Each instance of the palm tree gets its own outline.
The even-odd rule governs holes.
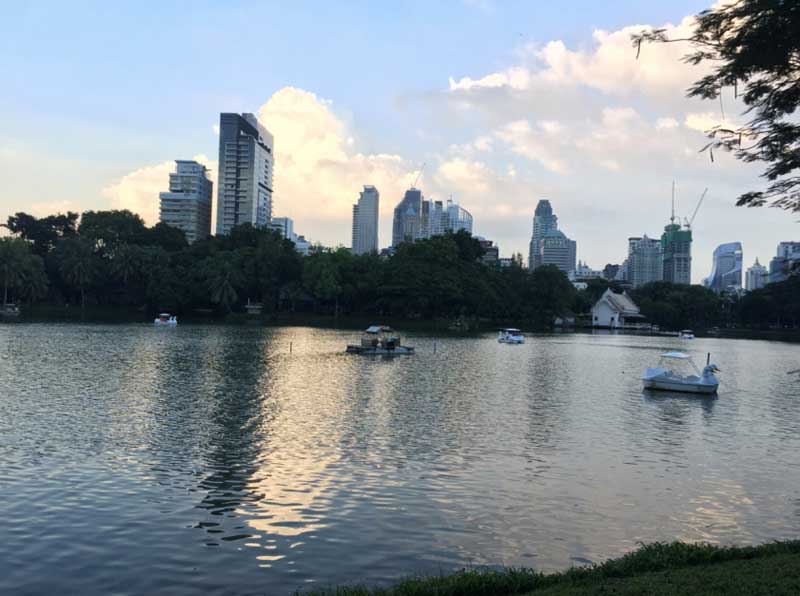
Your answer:
[[[129,281],[139,276],[141,272],[143,257],[142,251],[140,247],[123,243],[115,248],[111,256],[110,266],[112,274],[123,282],[123,285],[127,287]]]
[[[20,280],[19,287],[20,295],[26,297],[31,304],[36,299],[44,297],[47,293],[49,282],[45,271],[43,259],[39,255],[33,254],[29,254],[26,260],[24,270]]]
[[[59,245],[60,251],[59,270],[65,281],[70,285],[80,290],[82,318],[85,313],[85,288],[93,281],[97,270],[94,252],[91,244],[79,238],[70,238],[62,241]]]
[[[231,255],[224,253],[220,253],[204,261],[206,281],[210,294],[211,301],[223,307],[226,311],[230,311],[230,307],[238,300],[238,294],[236,287],[241,285],[241,276],[238,268]]]

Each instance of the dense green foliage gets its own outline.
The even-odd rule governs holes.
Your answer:
[[[540,328],[550,327],[557,316],[586,314],[607,288],[623,291],[617,284],[601,279],[590,280],[587,289],[579,292],[557,268],[547,265],[530,272],[516,264],[505,268],[483,264],[480,244],[465,231],[401,245],[392,256],[352,255],[348,249],[315,249],[308,257],[300,257],[292,243],[275,232],[246,225],[235,228],[230,234],[188,245],[181,231],[163,224],[147,227],[138,215],[125,211],[88,211],[79,218],[74,213],[38,219],[22,212],[10,217],[6,226],[18,237],[0,239],[0,281],[6,301],[29,302],[45,299],[48,304],[137,309],[150,312],[163,310],[182,315],[198,312],[224,314],[243,311],[247,302],[263,304],[264,312],[307,311],[325,315],[359,315],[382,318],[470,320]],[[716,326],[797,327],[800,278],[793,276],[787,283],[774,284],[740,298],[719,296],[702,287],[657,282],[630,292],[647,318],[664,329],[706,329]]]
[[[408,579],[389,589],[372,589],[364,587],[343,587],[317,593],[334,596],[484,596],[527,594],[572,596],[581,594],[662,595],[676,596],[685,594],[726,596],[775,595],[787,596],[797,594],[800,587],[800,540],[752,547],[719,547],[710,545],[678,543],[646,545],[622,557],[594,566],[571,569],[561,573],[543,574],[530,569],[486,570],[464,571],[448,576]]]
[[[653,282],[631,292],[632,297],[648,320],[664,329],[678,330],[682,328],[707,329],[724,323],[726,313],[730,303],[709,289],[696,285],[678,285],[667,282]]]
[[[687,63],[695,65],[702,64],[710,67],[710,73],[696,81],[688,91],[689,96],[717,100],[726,87],[743,102],[750,120],[738,128],[718,126],[708,131],[711,141],[707,148],[712,159],[714,147],[726,149],[745,162],[761,162],[767,164],[763,176],[771,183],[765,191],[750,191],[738,197],[737,205],[758,206],[770,202],[775,206],[796,212],[800,212],[800,177],[796,173],[800,166],[800,124],[796,118],[800,100],[800,4],[795,0],[741,0],[720,3],[698,15],[691,35],[686,39],[669,39],[663,29],[646,31],[633,37],[633,43],[640,54],[643,41],[668,42],[689,42],[694,51],[684,58]]]
[[[128,211],[88,211],[79,218],[74,214],[38,219],[22,212],[10,217],[6,227],[20,238],[5,239],[9,294],[15,299],[47,297],[48,303],[134,307],[152,311],[165,310],[179,314],[211,310],[221,314],[242,310],[248,302],[263,304],[265,312],[307,310],[325,314],[358,314],[408,318],[478,318],[491,321],[511,320],[539,327],[551,326],[553,317],[573,309],[578,294],[563,273],[549,266],[530,273],[517,266],[503,269],[481,263],[482,249],[477,241],[464,232],[402,245],[393,256],[353,255],[346,249],[317,249],[304,259],[294,249],[293,244],[272,231],[246,225],[235,228],[231,234],[188,245],[180,231],[161,224],[148,229],[140,217]],[[35,263],[44,282],[35,287],[23,284],[21,271]]]

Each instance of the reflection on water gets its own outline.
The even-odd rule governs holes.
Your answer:
[[[261,592],[283,594],[309,586],[348,582],[384,583],[413,572],[436,573],[469,565],[530,565],[547,570],[601,560],[635,547],[637,542],[674,539],[745,543],[796,536],[800,523],[800,418],[797,414],[798,384],[784,373],[796,367],[796,345],[699,338],[691,346],[699,354],[711,351],[724,372],[718,398],[641,391],[640,373],[677,339],[606,335],[533,336],[524,346],[499,345],[492,337],[442,339],[423,336],[409,338],[419,351],[412,359],[370,358],[342,354],[350,334],[333,330],[190,327],[177,328],[17,325],[0,328],[0,482],[8,515],[0,555],[11,571],[0,575],[0,593],[220,593]]]

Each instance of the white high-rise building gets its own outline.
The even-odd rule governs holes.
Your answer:
[[[627,279],[635,288],[656,281],[663,281],[663,251],[660,239],[650,239],[646,234],[642,237],[629,237]]]
[[[272,208],[274,153],[274,140],[272,135],[261,125],[253,114],[220,113],[218,194],[217,203],[217,235],[227,235],[234,226],[248,223],[260,227],[266,226],[271,222]]]
[[[379,192],[375,186],[365,185],[359,197],[358,203],[353,205],[352,232],[352,240],[351,249],[354,254],[365,254],[378,251]]]
[[[211,231],[212,188],[214,184],[207,178],[207,168],[195,161],[187,160],[176,160],[176,171],[169,174],[169,192],[160,192],[160,222],[181,229],[190,243],[207,238]]]
[[[756,258],[754,265],[747,269],[745,276],[745,289],[748,291],[752,291],[763,287],[766,285],[768,278],[768,272],[767,268],[759,263],[758,258]]]

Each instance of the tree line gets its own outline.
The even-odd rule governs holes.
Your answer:
[[[558,317],[586,315],[606,288],[623,291],[613,283],[597,278],[579,292],[555,266],[543,266],[531,272],[515,263],[509,268],[483,263],[480,243],[464,231],[400,245],[392,255],[354,255],[346,248],[316,248],[305,258],[296,251],[293,243],[274,231],[241,224],[229,234],[188,244],[182,231],[160,223],[148,228],[134,212],[117,210],[62,214],[39,218],[23,213],[12,215],[4,225],[13,236],[0,239],[0,271],[4,302],[43,303],[59,306],[134,308],[152,313],[162,311],[183,315],[199,313],[219,315],[243,311],[247,302],[263,305],[264,314],[299,311],[346,316],[463,320],[546,328]],[[800,321],[798,277],[733,300],[701,287],[657,282],[630,292],[647,319],[667,330],[686,327],[796,325]]]

